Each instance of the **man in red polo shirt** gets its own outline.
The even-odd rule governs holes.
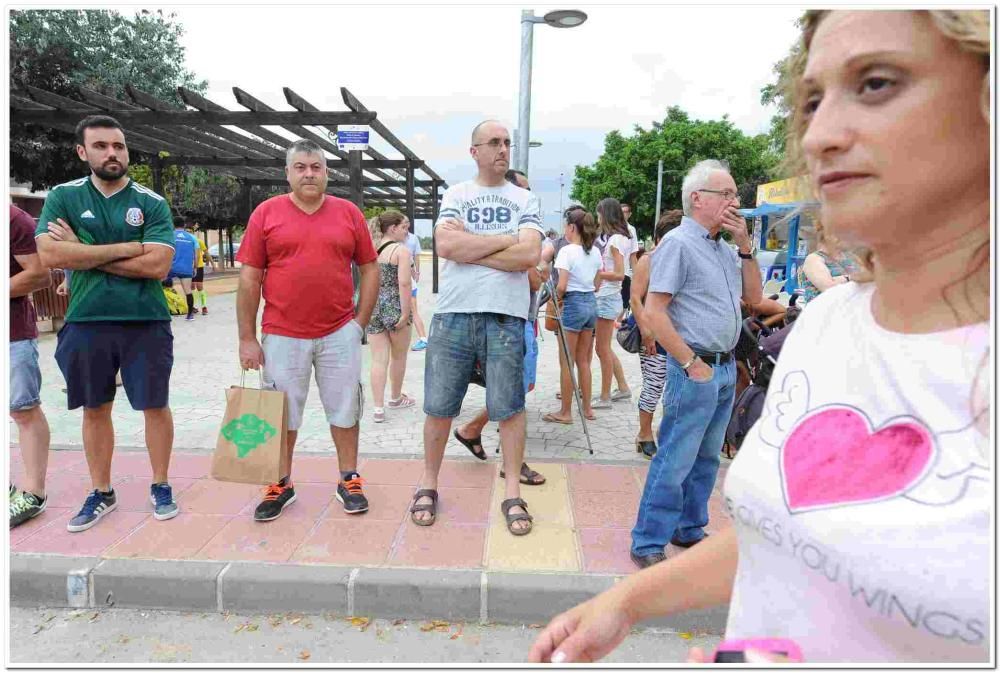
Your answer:
[[[264,385],[287,393],[289,412],[287,442],[291,454],[301,425],[312,368],[336,448],[341,476],[336,495],[350,515],[368,510],[357,468],[359,424],[363,394],[361,386],[361,341],[377,298],[379,274],[376,253],[362,212],[351,202],[325,194],[327,181],[326,158],[318,144],[302,139],[289,146],[285,171],[292,192],[263,201],[252,213],[236,258],[242,263],[237,301],[240,361],[243,369],[263,369]],[[296,497],[289,473],[268,488],[253,517],[258,521],[275,520]],[[358,265],[361,277],[358,313],[354,313],[351,261]],[[265,302],[259,343],[256,332],[256,317],[262,294]]]

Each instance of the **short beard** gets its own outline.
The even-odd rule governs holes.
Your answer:
[[[103,180],[108,181],[115,181],[124,176],[127,172],[127,167],[123,164],[118,164],[122,167],[120,172],[113,172],[105,169],[103,165],[100,167],[91,166],[94,175]]]

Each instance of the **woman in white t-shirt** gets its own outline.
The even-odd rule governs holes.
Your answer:
[[[570,242],[559,251],[554,263],[556,269],[560,270],[556,291],[557,299],[561,305],[561,319],[569,353],[576,365],[584,414],[587,419],[595,420],[591,405],[592,380],[591,365],[593,354],[593,331],[597,321],[597,306],[595,294],[602,286],[600,275],[602,263],[600,251],[594,244],[597,233],[597,226],[591,214],[581,208],[570,212],[567,216],[565,227],[565,238]],[[561,378],[561,410],[544,415],[543,420],[549,422],[571,424],[573,395],[571,379],[567,376]]]
[[[989,439],[990,289],[990,12],[989,11],[811,11],[805,14],[800,55],[791,62],[785,99],[790,105],[788,149],[793,175],[804,165],[825,226],[862,260],[869,274],[828,290],[808,304],[785,343],[758,423],[752,428],[725,481],[725,505],[734,525],[673,558],[635,574],[610,590],[554,619],[539,637],[528,658],[533,661],[589,661],[604,657],[642,619],[730,601],[726,639],[786,638],[796,642],[807,662],[989,662],[991,654],[990,592],[993,452]],[[706,661],[705,653],[692,650],[689,661]]]
[[[621,362],[612,349],[612,339],[615,329],[615,323],[621,311],[621,291],[626,261],[632,249],[631,241],[619,202],[612,198],[605,198],[597,204],[597,219],[600,234],[596,242],[602,254],[601,286],[597,293],[597,307],[596,350],[601,370],[601,396],[593,404],[594,409],[611,408],[613,401],[631,399],[631,391],[625,378]],[[611,389],[612,377],[616,382],[619,389],[612,394]]]

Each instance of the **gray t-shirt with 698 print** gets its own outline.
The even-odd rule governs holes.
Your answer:
[[[470,180],[450,187],[443,195],[439,218],[435,226],[450,217],[464,222],[466,232],[484,236],[507,235],[517,236],[521,230],[528,229],[538,232],[539,238],[543,237],[539,200],[533,193],[505,181],[503,186],[487,187]],[[463,263],[445,259],[442,264],[440,290],[434,311],[438,313],[495,313],[528,319],[530,298],[529,280],[526,271],[514,272],[501,271],[477,264]]]

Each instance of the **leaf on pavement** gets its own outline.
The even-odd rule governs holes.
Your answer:
[[[534,629],[538,629],[542,628],[542,625],[540,624],[531,624],[530,623],[529,628]]]
[[[693,637],[691,633],[683,632],[678,634],[680,638],[687,640],[691,640]]]
[[[349,619],[350,624],[358,628],[363,631],[367,629],[371,623],[371,619],[366,617],[354,617]]]
[[[299,653],[298,658],[301,660],[306,660],[310,659],[311,655],[311,654],[308,650],[304,650]]]
[[[405,621],[404,619],[397,619],[392,622],[393,627],[394,626],[398,626],[406,622]]]
[[[245,629],[247,625],[246,623],[242,624],[241,624],[234,629],[234,633],[238,633]]]
[[[259,625],[255,624],[249,624],[245,627],[247,631],[256,631],[259,629]]]
[[[90,617],[88,621],[92,623],[93,622],[100,618],[100,613],[98,612],[94,612]]]

